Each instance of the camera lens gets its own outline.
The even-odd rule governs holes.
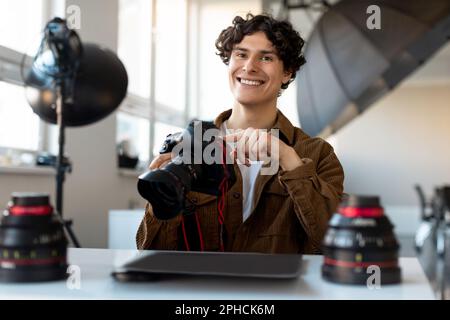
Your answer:
[[[349,284],[362,284],[366,285],[370,276],[379,270],[379,284],[399,283],[401,279],[401,273],[398,264],[398,257],[399,245],[393,232],[393,227],[380,204],[378,196],[366,196],[350,195],[341,205],[338,212],[333,215],[323,242],[324,262],[322,269],[322,275],[327,281]]]
[[[186,186],[190,188],[192,178],[187,174],[175,174],[171,171],[169,169],[173,167],[173,171],[179,172],[185,167],[171,163],[170,163],[162,170],[150,171],[143,174],[139,177],[138,186],[138,190],[141,195],[142,196],[151,203],[154,215],[159,219],[166,220],[173,218],[182,211],[184,199],[184,195],[186,192]],[[183,175],[184,181],[178,177]]]
[[[31,193],[13,193],[7,209],[3,213],[0,225],[0,282],[32,282],[57,280],[66,278],[67,264],[66,256],[67,250],[67,242],[62,225],[54,213],[47,194]]]

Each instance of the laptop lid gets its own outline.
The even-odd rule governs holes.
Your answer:
[[[152,276],[175,275],[218,276],[265,278],[278,278],[282,279],[295,278],[299,276],[301,268],[302,255],[298,254],[272,254],[250,253],[220,252],[194,252],[172,251],[143,251],[141,256],[125,264],[121,267],[114,270],[113,275],[116,279],[125,281],[130,280],[144,280],[146,274],[150,279]],[[136,279],[132,279],[134,274]]]

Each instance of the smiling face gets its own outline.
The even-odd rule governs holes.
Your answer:
[[[275,107],[277,97],[282,84],[288,82],[291,77],[291,73],[284,70],[283,62],[278,56],[275,48],[264,32],[258,32],[253,34],[244,36],[241,42],[235,45],[231,54],[229,65],[229,81],[230,87],[236,101],[244,106],[248,106],[274,104]]]

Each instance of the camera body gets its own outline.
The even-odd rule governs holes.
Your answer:
[[[147,172],[140,176],[137,187],[140,195],[152,205],[154,215],[160,220],[168,220],[180,214],[188,214],[185,204],[187,192],[193,191],[213,195],[219,195],[222,191],[226,181],[226,188],[231,187],[236,180],[233,163],[226,151],[226,143],[218,138],[219,130],[212,122],[200,121],[191,121],[187,128],[181,133],[168,135],[159,153],[172,152],[172,160],[163,168]]]

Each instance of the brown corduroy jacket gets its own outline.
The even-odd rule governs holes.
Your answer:
[[[236,182],[227,193],[224,214],[224,251],[274,253],[304,253],[308,254],[321,253],[321,242],[327,229],[329,217],[336,209],[342,197],[344,174],[343,169],[331,146],[322,138],[311,138],[300,129],[293,126],[279,110],[274,127],[280,130],[280,137],[298,153],[304,164],[290,171],[278,170],[276,175],[259,175],[255,183],[253,202],[253,211],[243,224],[242,197],[242,179],[239,168],[235,163]],[[174,250],[185,250],[184,235],[181,231],[181,215],[166,221],[158,220],[153,214],[151,205],[147,203],[145,215],[137,231],[136,239],[137,249]],[[185,232],[194,233],[196,238],[201,231],[205,251],[219,251],[219,228],[217,202],[217,196],[193,192],[188,192],[187,197],[188,205],[193,206],[198,219],[198,226]],[[230,109],[216,117],[215,123],[218,127],[232,114]]]

